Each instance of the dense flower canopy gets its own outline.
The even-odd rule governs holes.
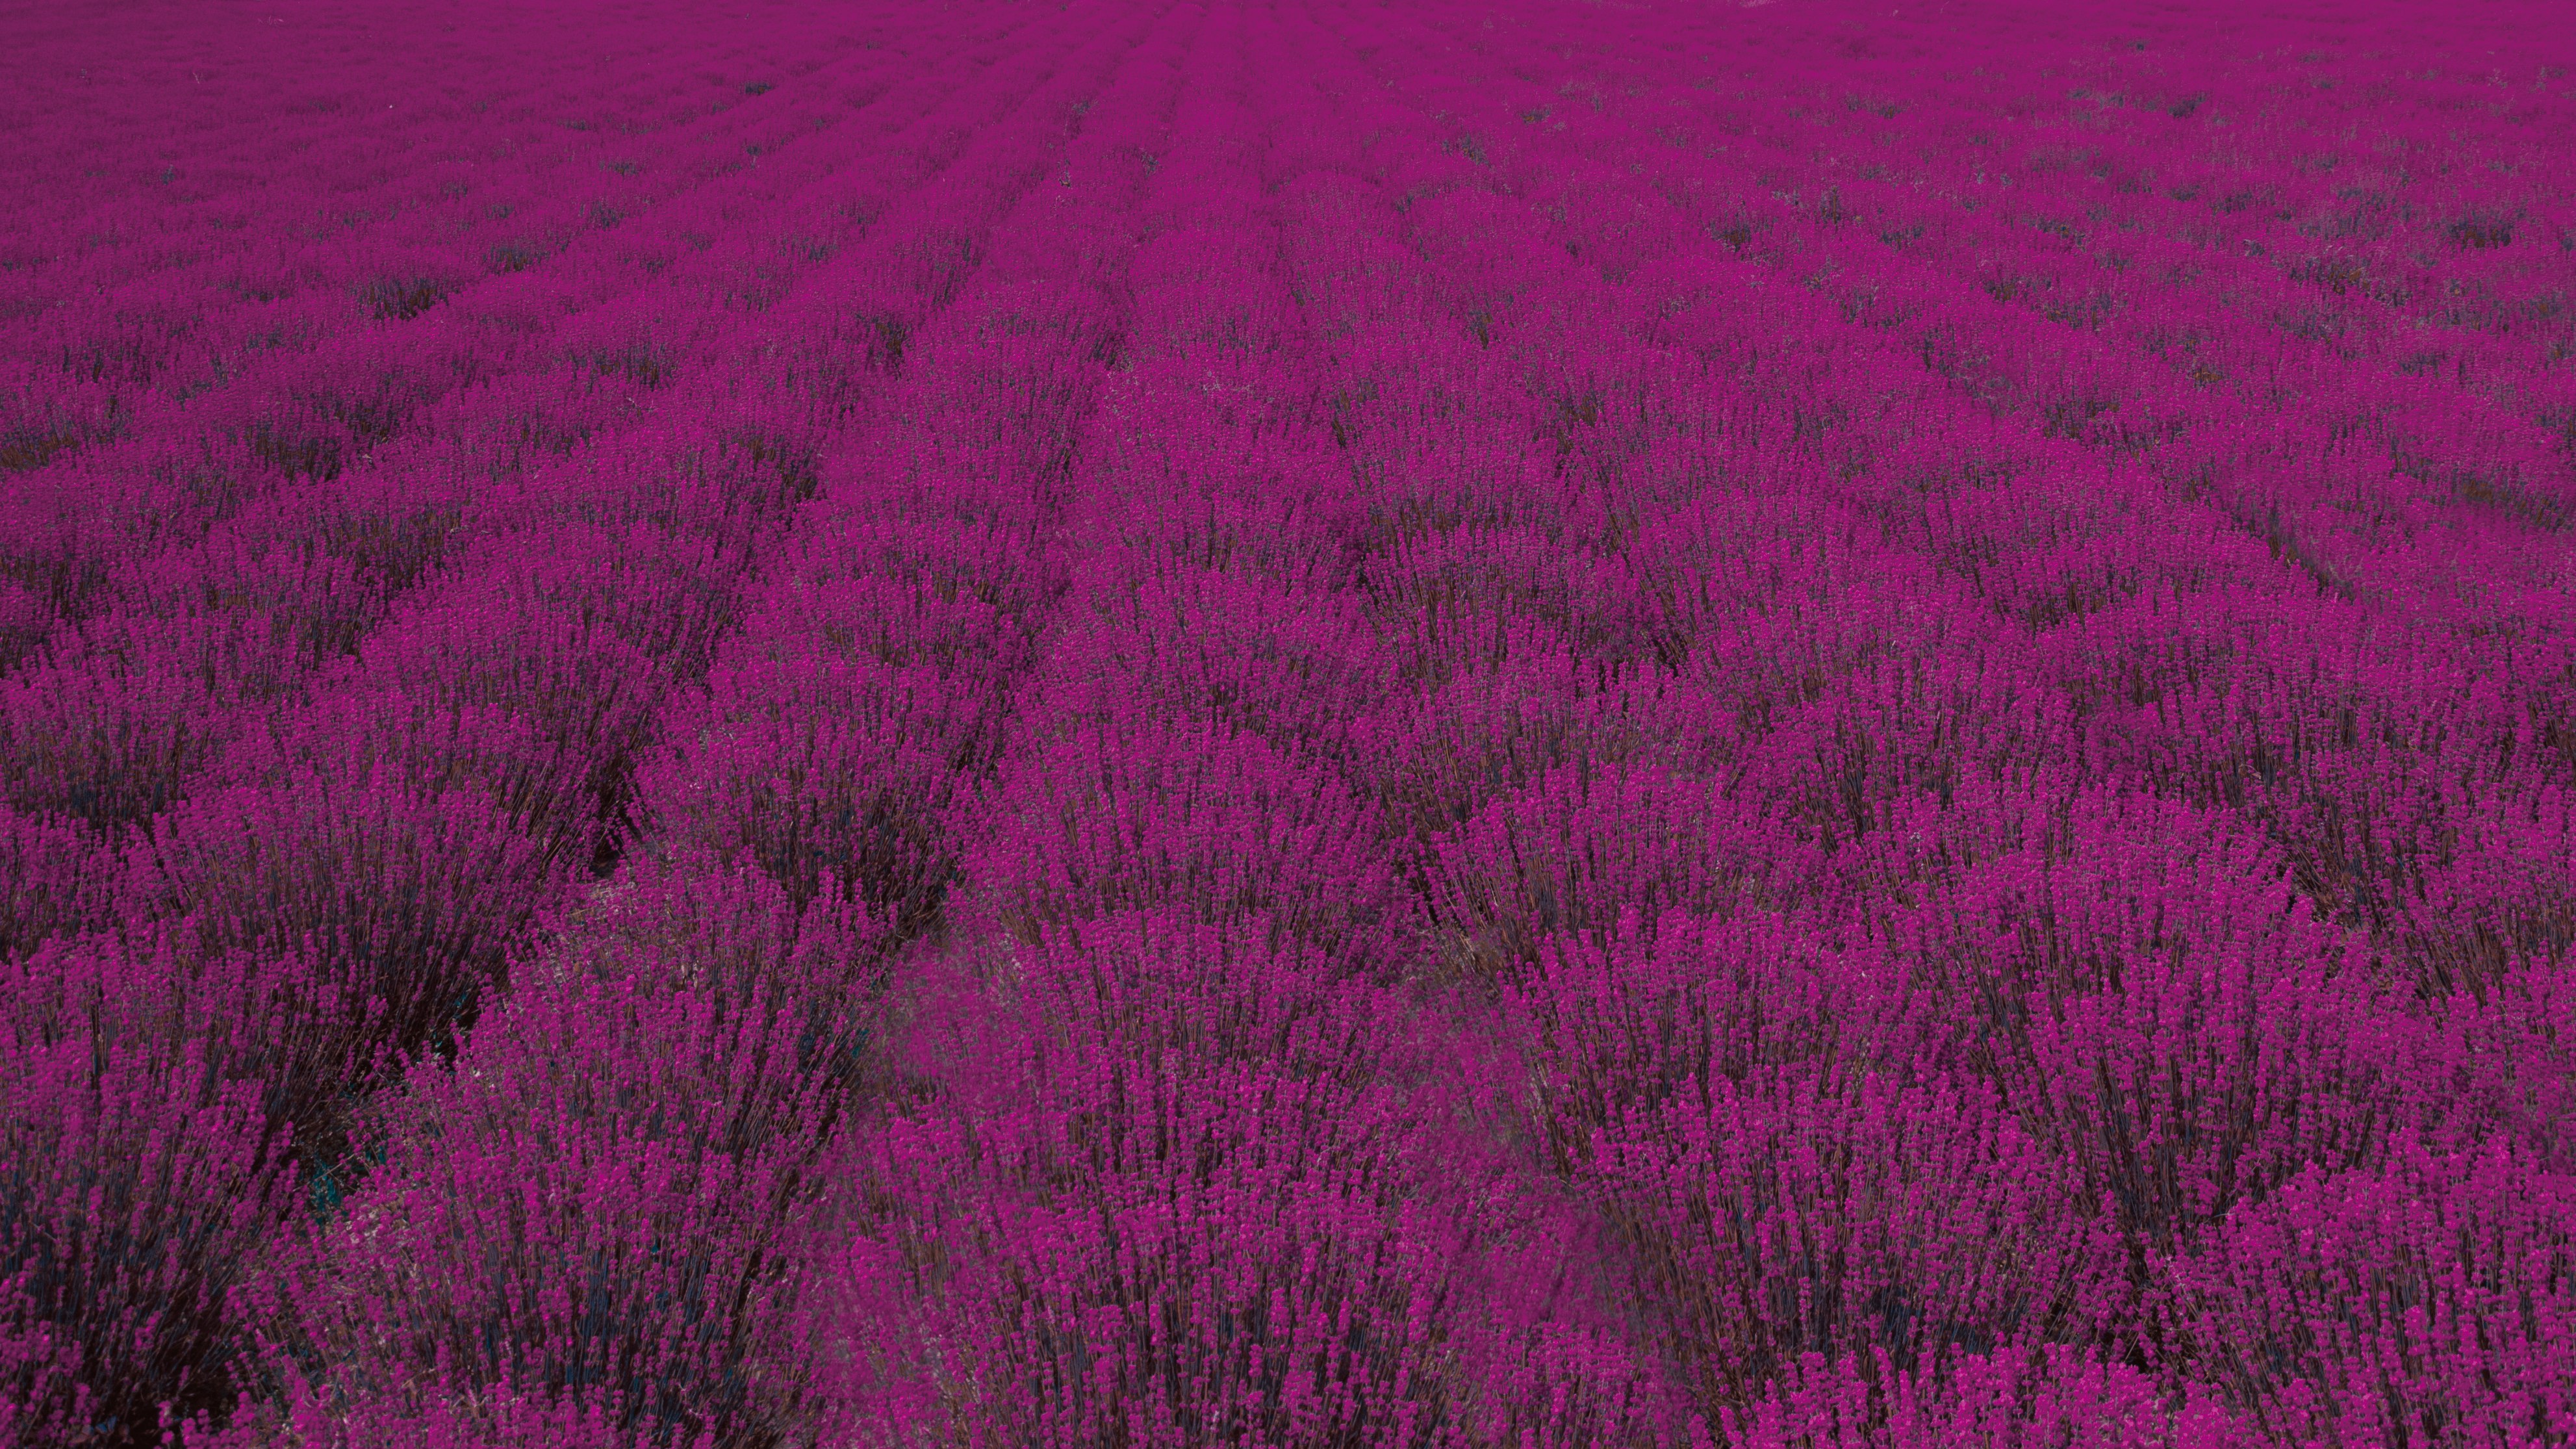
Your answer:
[[[0,16],[10,219],[0,243],[0,1442],[154,1449],[1718,1449],[2576,1445],[2576,25],[2558,3],[2038,5],[2018,0],[638,0],[634,1],[83,0]]]

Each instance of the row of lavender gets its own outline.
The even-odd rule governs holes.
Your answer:
[[[1817,773],[1787,800],[1883,860],[1892,909],[1849,899],[1828,914],[1895,949],[1905,989],[1941,986],[1912,1059],[1970,1062],[2056,1162],[2077,1168],[2074,1223],[2041,1231],[2055,1246],[2087,1218],[2116,1230],[2129,1277],[2075,1294],[2108,1319],[2078,1335],[2166,1381],[2218,1385],[2274,1434],[2395,1432],[2480,1439],[2549,1433],[2567,1368],[2549,1346],[2547,1305],[2565,1293],[2563,1064],[2556,1041],[2568,936],[2563,515],[2498,496],[2423,496],[2409,479],[2330,448],[2298,417],[2188,415],[2148,440],[2067,433],[2047,385],[2096,366],[2081,328],[2037,326],[1973,298],[1974,275],[1913,281],[1842,246],[1840,268],[1816,267],[1838,224],[1820,216],[1759,296],[1760,323],[1712,337],[1668,310],[1638,331],[1686,341],[1701,359],[1742,359],[1780,335],[1833,347],[1812,371],[1783,377],[1776,433],[1744,420],[1765,466],[1804,450],[1828,473],[1797,496],[1848,500],[1854,522],[1967,586],[1961,604],[2020,628],[1938,628],[1814,701],[1790,753]],[[2186,865],[2232,835],[2249,857],[2226,890],[2286,869],[2286,903],[2342,929],[2285,955],[2315,986],[2236,963],[2279,1007],[2239,997],[2220,1052],[2215,945],[2247,929],[2246,907],[2171,899]],[[1655,285],[1654,207],[1563,199],[1568,250],[1638,290]],[[2301,530],[2353,496],[2416,524],[2416,537],[2335,559],[2357,588],[2303,556]],[[1935,307],[1954,356],[2031,358],[2021,388],[1938,387],[1904,333]],[[2317,1218],[2363,1220],[2381,1200],[2441,1205],[2417,1242],[2340,1241]],[[1690,221],[1695,194],[1741,206],[1754,176],[1709,176],[1702,159],[1670,163],[1655,188]],[[2568,495],[2566,454],[2531,448],[2514,485],[2551,502]],[[1709,576],[1657,608],[1676,638],[1707,637]],[[1640,1084],[1612,1077],[1591,1124],[1615,1134]],[[1602,415],[1650,417],[1643,381],[1611,386]],[[1554,156],[1516,176],[1526,195],[1574,169]],[[1917,625],[1871,620],[1855,663]],[[1959,812],[1958,796],[1999,783],[2008,808]],[[2310,370],[2318,408],[2342,406],[2343,379]],[[1881,301],[1894,346],[1853,333]],[[1843,1339],[1864,1378],[1881,1330]],[[1941,583],[1902,591],[1925,623]],[[2327,587],[2265,566],[2253,540]],[[1777,282],[1833,270],[1813,298]],[[2111,400],[2153,407],[2156,389],[2131,385]],[[1494,126],[1493,165],[1524,129]],[[1546,55],[1522,53],[1514,74],[1545,75]],[[1653,154],[1639,136],[1602,156]],[[2179,925],[2198,912],[2209,946]]]
[[[2166,284],[2075,316],[1972,269],[2036,270],[2017,218],[1691,138],[1696,36],[1675,26],[1576,60],[1572,17],[1181,10],[1035,20],[957,100],[871,159],[917,191],[816,153],[794,191],[843,221],[761,288],[708,264],[570,316],[506,370],[346,473],[294,449],[258,506],[339,532],[236,577],[369,600],[239,696],[244,582],[157,613],[46,534],[49,636],[11,678],[23,891],[12,934],[18,1159],[11,1401],[27,1434],[152,1442],[147,1415],[257,1389],[220,1442],[698,1443],[2565,1442],[2567,1259],[2565,458],[2531,430],[2553,360],[2465,341],[2446,387],[2234,316],[2247,288],[2281,308],[2303,279],[2238,272],[2216,306]],[[565,378],[634,384],[561,464],[456,441],[466,398],[521,398],[546,438]],[[1746,113],[1786,112],[1850,35],[1736,25],[1786,54]],[[1882,108],[1850,106],[1828,144],[1943,186],[1942,161],[1876,139]],[[216,518],[155,567],[258,536]]]
[[[2279,515],[2324,493],[2260,455],[2303,434],[2204,409],[2160,440],[2200,444],[2139,463],[2121,439],[2064,435],[2047,402],[1950,385],[1820,301],[1688,254],[1721,225],[1680,198],[1756,194],[1755,177],[1717,167],[1633,189],[1573,148],[1457,134],[1447,104],[1544,119],[1485,67],[1415,109],[1374,105],[1334,47],[1306,65],[1393,165],[1346,160],[1380,195],[1274,177],[1281,194],[1316,200],[1377,274],[1352,292],[1287,269],[1293,305],[1346,347],[1284,345],[1259,304],[1218,303],[1180,391],[1224,397],[1235,348],[1270,374],[1238,390],[1326,426],[1360,490],[1302,468],[1294,620],[1335,647],[1232,642],[1264,609],[1220,510],[1158,497],[1137,534],[1229,578],[1122,582],[1042,717],[1071,733],[1002,777],[998,833],[967,874],[991,900],[979,994],[920,1050],[975,1074],[889,1129],[858,1277],[879,1318],[878,1387],[904,1418],[1019,1442],[1601,1442],[1623,1434],[1838,1440],[2558,1439],[2569,1430],[2563,1047],[2565,792],[2550,730],[2565,662],[2548,511],[2470,492],[2430,504],[2496,568],[2536,558],[2512,607],[2432,608],[2446,574],[2379,558],[2356,592],[2285,544]],[[1370,979],[1386,867],[1421,887],[1393,916],[1458,991],[1428,1049],[1468,1061],[1479,1005],[1528,1071],[1512,1101],[1438,1106],[1440,1079],[1377,1044]],[[1297,1019],[1317,970],[1341,972],[1338,1076],[1384,1059],[1408,1106],[1383,1120],[1357,1081],[1308,1078]],[[1387,85],[1455,70],[1455,48],[1344,16]],[[2429,889],[2339,839],[2366,811],[2416,833]],[[2049,350],[1919,279],[1962,351]],[[1240,1121],[1319,1102],[1298,1149],[1244,1152]],[[1151,430],[1209,451],[1184,477],[1225,478],[1239,442],[1198,440],[1195,399]],[[1303,702],[1203,672],[1243,649]],[[1565,30],[1489,65],[1539,87]],[[2434,639],[2377,640],[2393,599],[2448,626]],[[2563,487],[2564,462],[2523,437],[2517,488]],[[2353,798],[2364,739],[2373,774],[2414,809]],[[1538,1281],[1471,1268],[1495,1239]],[[1244,1022],[1262,1027],[1259,1070],[1228,1068]],[[1323,1165],[1405,1185],[1374,1203]],[[2156,648],[2182,625],[2219,636],[2183,658]],[[1162,723],[1082,724],[1162,698]],[[2544,631],[2462,659],[2502,621]],[[1320,1187],[1340,1230],[1299,1234]],[[958,1211],[959,1160],[991,1165]],[[2115,728],[2086,719],[2125,683]],[[1366,1261],[1387,1228],[1410,1253]]]
[[[1625,908],[1655,909],[1636,889],[1599,891],[1588,923],[1612,940],[1547,942],[1609,848],[1565,806],[1505,806],[1463,851],[1462,923],[1552,978],[1519,1006],[1576,1084],[1568,1156],[1603,1189],[1655,1207],[1636,1239],[1652,1249],[1721,1405],[1777,1379],[1869,1384],[1874,1416],[1915,1341],[2071,1340],[2177,1390],[2213,1386],[2271,1434],[2500,1439],[2551,1432],[2567,1370],[2545,1327],[2566,1303],[2561,1003],[2568,920],[2563,451],[2524,450],[2513,496],[2422,497],[2409,479],[2348,456],[2319,479],[2301,418],[2183,415],[2131,466],[2132,439],[2066,434],[2047,384],[2097,365],[2080,328],[2038,327],[1972,297],[1980,279],[1868,265],[1822,216],[1748,275],[1723,279],[1658,247],[1760,211],[1761,179],[1716,155],[1673,160],[1622,195],[1539,129],[1490,123],[1477,150],[1600,278],[1635,297],[1630,335],[1679,340],[1710,370],[1774,353],[1727,407],[1656,407],[1658,376],[1634,362],[1570,380],[1563,393],[1607,470],[1653,447],[1657,416],[1724,416],[1765,475],[1804,455],[1817,471],[1790,491],[1818,524],[1818,562],[1865,530],[1899,553],[1856,560],[1852,578],[1893,583],[1890,614],[1819,600],[1853,630],[1832,678],[1734,694],[1767,722],[1727,793],[1758,822],[1806,821],[1800,842],[1754,839],[1698,890],[1759,895],[1816,916],[1788,939],[1844,939],[1865,954],[1799,986],[1755,976],[1736,1023],[1704,1003],[1697,1052],[1674,1061],[1671,1019],[1712,972],[1683,957],[1660,995],[1643,945],[1614,945]],[[2029,1265],[1966,1316],[1921,1307],[1921,1276],[1886,1264],[1827,1295],[1816,1270],[1890,1225],[1858,1207],[1898,1190],[1841,1180],[1737,1302],[1709,1283],[1744,1281],[1747,1226],[1703,1199],[1707,1154],[1762,1139],[1709,1092],[1734,1030],[1735,1075],[1770,1064],[1786,1002],[1806,996],[1824,1018],[1794,1069],[1946,1065],[1998,1099],[2058,1176],[2062,1216],[1968,1233]],[[1649,589],[1596,595],[1600,622],[1643,616],[1687,669],[1766,672],[1784,653],[1768,619],[1754,648],[1707,660],[1729,590],[1671,533],[1624,550]],[[2338,590],[2281,520],[2324,520],[2351,490],[2419,536],[2334,560],[2359,586]],[[1932,308],[1955,356],[2031,358],[2022,388],[1941,387],[1906,334]],[[2381,1203],[2438,1203],[2413,1242],[2344,1239],[2318,1222],[2369,1220]],[[2254,883],[2287,875],[2280,945],[2250,937]],[[1538,88],[1559,45],[1554,34],[1491,62]],[[1735,504],[1690,536],[1776,539]],[[1752,1150],[1736,1212],[1786,1194]],[[1739,302],[1731,319],[1684,311],[1680,282]],[[1782,878],[1778,865],[1815,838],[1838,860]],[[2182,866],[2235,857],[2194,904]],[[1996,1173],[2031,1212],[2047,1171]],[[1475,299],[1563,294],[1504,275]],[[1602,162],[1656,154],[1634,133],[1593,153]],[[1500,85],[1474,99],[1496,121],[1525,102]],[[1633,837],[1637,806],[1622,798],[1603,819]],[[2312,369],[2307,384],[2331,408],[2342,381]],[[2132,410],[2158,401],[2152,384],[2112,393]],[[2262,545],[2329,587],[2263,565]],[[1909,1269],[1926,1244],[1878,1241]],[[1481,336],[1511,324],[1490,311],[1467,317]],[[2331,929],[2301,945],[2302,913]]]
[[[848,83],[864,108],[724,177],[675,191],[654,222],[697,246],[642,260],[577,240],[513,276],[445,289],[411,315],[337,331],[307,356],[237,368],[225,398],[141,399],[142,447],[203,467],[177,473],[79,446],[30,477],[15,572],[40,588],[40,639],[8,680],[13,1068],[10,1149],[11,1433],[33,1441],[156,1443],[166,1420],[220,1416],[254,1388],[309,1426],[343,1412],[349,1374],[379,1411],[428,1412],[402,1372],[415,1349],[444,1392],[473,1394],[531,1371],[583,1374],[582,1337],[488,1342],[480,1312],[529,1313],[509,1296],[457,1303],[447,1275],[428,1277],[411,1334],[368,1355],[341,1340],[391,1307],[351,1297],[371,1259],[319,1237],[358,1181],[506,1163],[541,1187],[545,1168],[505,1135],[416,1162],[394,1130],[416,1064],[440,1077],[523,953],[659,804],[647,759],[674,701],[744,616],[835,435],[865,421],[891,361],[866,346],[923,327],[950,299],[1007,196],[1036,183],[1051,139],[1138,22],[1074,45],[1084,22],[1061,16],[1032,34],[1008,22],[977,35],[917,18],[904,47],[809,80]],[[733,909],[708,927],[729,939],[762,904],[709,866],[669,889]],[[856,965],[886,932],[846,901],[805,934],[850,938],[829,960]],[[653,1382],[721,1379],[738,1345],[701,1348],[679,1368],[618,1366]],[[526,1272],[551,1282],[569,1245],[518,1221]],[[939,73],[982,48],[996,64],[962,90]],[[814,354],[790,373],[771,340],[783,332]],[[720,1423],[732,1401],[700,1393],[689,1409]],[[495,1245],[435,1235],[476,1258]]]

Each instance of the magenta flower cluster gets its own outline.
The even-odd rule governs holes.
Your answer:
[[[1420,5],[1202,0],[384,6],[263,0],[154,9],[34,6],[0,19],[13,147],[0,302],[0,1443],[77,1449],[2572,1449],[2576,1413],[2576,25],[2553,4],[2044,6],[2019,0],[1528,0]]]

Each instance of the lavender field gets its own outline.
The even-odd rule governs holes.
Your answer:
[[[71,1449],[2220,1449],[2576,1447],[2576,10],[2554,0],[2064,0],[581,0],[73,0],[0,14],[0,1442]]]

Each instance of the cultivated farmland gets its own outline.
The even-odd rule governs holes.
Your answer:
[[[2576,24],[2559,3],[2038,5],[2021,0],[633,0],[629,3],[67,0],[0,19],[0,1282],[0,1441],[54,1449],[2079,1449],[2519,1449],[2576,1445]]]

